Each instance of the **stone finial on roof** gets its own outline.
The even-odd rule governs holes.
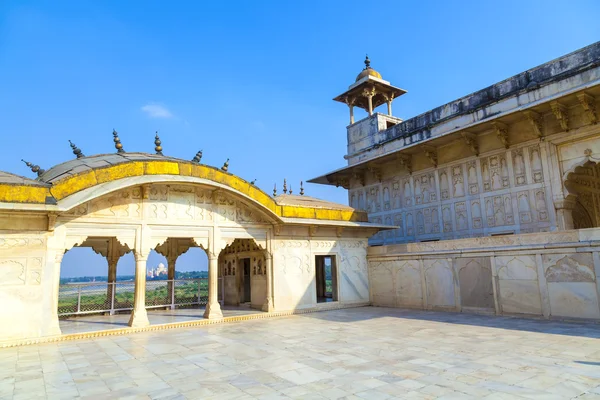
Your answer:
[[[303,181],[301,181],[300,186],[300,195],[302,195],[303,197],[304,194]]]
[[[367,54],[364,62],[365,66],[365,69],[369,69],[371,68],[370,65],[370,60],[368,56],[368,54]]]
[[[273,196],[276,197],[277,195],[277,189],[276,184],[275,182],[273,192]]]
[[[125,150],[124,150],[117,132],[114,128],[112,133],[114,138],[115,148],[116,148],[118,153],[125,153]]]
[[[191,161],[199,164],[202,158],[203,153],[201,149],[200,151],[198,151]]]
[[[255,183],[257,179],[255,179],[250,182],[251,185],[255,185]]]
[[[42,175],[45,171],[45,170],[40,168],[39,166],[26,161],[22,159],[21,161],[25,163],[31,170],[32,172],[37,173],[37,175],[38,177]]]
[[[289,194],[292,195],[293,191],[292,193],[292,188],[290,184]]]
[[[284,177],[283,189],[283,193],[286,194],[287,194],[287,183],[285,178]]]
[[[157,155],[163,155],[162,150],[161,141],[158,135],[158,131],[156,131],[155,140],[154,142],[155,146],[155,151]]]
[[[72,149],[74,155],[78,158],[86,157],[85,156],[82,152],[74,143],[69,140],[70,146]]]
[[[221,168],[221,170],[225,171],[226,172],[228,171],[229,163],[229,157]]]

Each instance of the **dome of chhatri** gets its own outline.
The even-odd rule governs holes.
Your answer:
[[[367,76],[371,76],[375,77],[379,79],[383,79],[380,73],[370,67],[370,61],[367,55],[366,58],[364,62],[366,66],[365,67],[358,76],[357,75],[356,81],[358,81]]]

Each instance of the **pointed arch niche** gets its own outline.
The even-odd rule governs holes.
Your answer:
[[[573,229],[580,229],[600,227],[600,164],[588,158],[588,159],[567,173],[564,185],[569,194],[567,197],[572,213]]]

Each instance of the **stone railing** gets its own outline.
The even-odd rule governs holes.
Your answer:
[[[526,314],[546,317],[600,319],[600,285],[596,277],[600,274],[600,228],[580,230],[514,235],[392,245],[369,248],[368,257],[371,301],[373,305],[436,310],[486,312],[498,314]]]

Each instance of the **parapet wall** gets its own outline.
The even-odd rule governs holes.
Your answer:
[[[518,314],[559,318],[571,318],[600,319],[600,285],[597,277],[600,272],[600,229],[595,228],[559,232],[526,234],[370,247],[368,251],[368,261],[371,301],[373,305],[434,310],[488,312],[498,314]]]

